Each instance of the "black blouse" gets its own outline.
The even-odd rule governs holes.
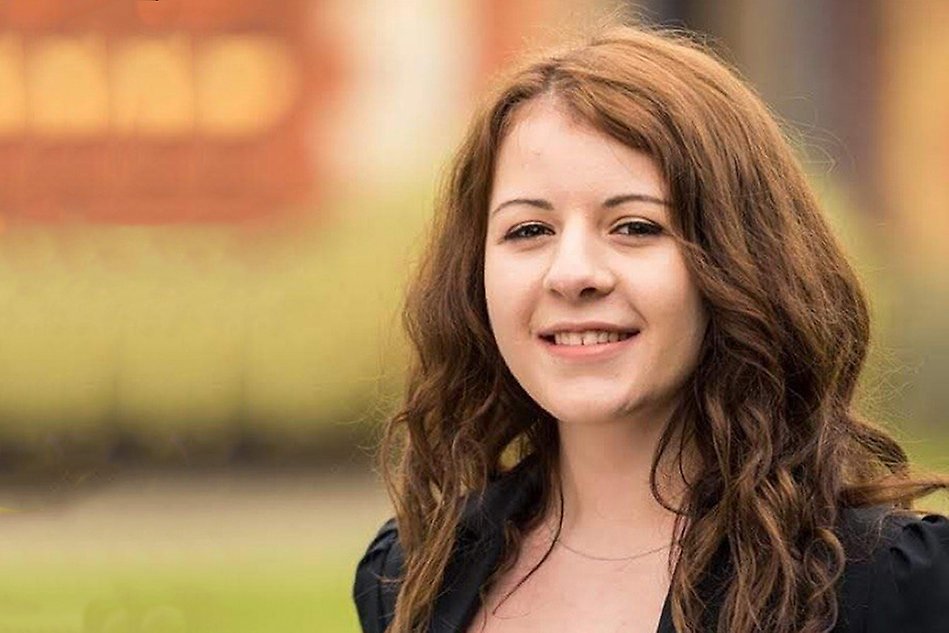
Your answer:
[[[838,532],[848,557],[838,590],[839,618],[833,633],[949,633],[949,520],[941,515],[917,516],[888,513],[883,506],[842,510]],[[460,524],[456,547],[446,570],[444,583],[434,606],[430,633],[465,633],[480,606],[480,589],[500,562],[504,547],[503,524],[536,501],[538,474],[528,461],[491,483],[482,495],[470,498]],[[379,579],[399,577],[403,561],[394,519],[388,520],[378,532],[357,567],[353,594],[363,633],[383,633],[390,622],[399,585]],[[718,558],[718,571],[710,573],[704,585],[711,599],[707,623],[714,623],[717,615],[715,580],[727,576],[728,552],[723,550]],[[668,595],[661,614],[657,633],[674,633]]]

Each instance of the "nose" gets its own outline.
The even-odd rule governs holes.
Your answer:
[[[571,301],[576,301],[584,298],[609,294],[615,286],[616,278],[606,261],[596,236],[581,228],[574,230],[564,230],[552,253],[550,264],[543,280],[544,289],[558,294]]]

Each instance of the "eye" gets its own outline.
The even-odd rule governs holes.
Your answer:
[[[549,229],[543,225],[538,223],[526,223],[516,227],[510,231],[504,236],[504,240],[518,240],[529,239],[541,235],[543,231],[549,232]]]
[[[617,226],[615,230],[619,231],[621,234],[631,236],[647,236],[658,235],[662,233],[663,229],[659,226],[653,223],[640,220],[634,220],[625,222]]]

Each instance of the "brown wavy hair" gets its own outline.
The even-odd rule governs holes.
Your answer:
[[[500,80],[471,123],[440,191],[432,235],[406,299],[403,322],[415,350],[403,406],[387,423],[379,452],[380,466],[394,504],[405,563],[391,632],[424,631],[452,549],[465,498],[528,454],[534,454],[547,474],[556,474],[559,443],[554,419],[525,393],[504,364],[489,324],[482,278],[487,211],[496,155],[518,106],[541,96],[553,96],[593,128],[656,160],[670,188],[674,231],[710,316],[697,367],[656,450],[649,482],[655,498],[678,514],[676,552],[670,595],[675,628],[686,633],[708,626],[732,633],[829,632],[837,618],[836,583],[844,569],[844,550],[834,528],[842,507],[885,504],[895,509],[911,509],[913,500],[949,485],[947,478],[911,474],[906,453],[889,434],[858,416],[852,402],[869,343],[869,310],[862,287],[827,223],[783,130],[758,96],[725,63],[686,34],[615,25],[585,36],[578,44],[531,57]],[[702,463],[677,509],[661,498],[656,482],[657,465],[678,437],[694,445]],[[703,624],[699,582],[724,542],[734,569],[717,623]],[[507,569],[530,523],[509,526]],[[546,480],[539,509],[554,497]]]

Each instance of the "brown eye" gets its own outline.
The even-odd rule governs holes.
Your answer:
[[[616,230],[625,235],[634,236],[650,236],[657,235],[662,233],[662,228],[655,224],[638,220],[626,222],[618,226]]]
[[[528,223],[516,227],[504,236],[504,240],[518,240],[529,239],[541,235],[543,231],[549,231],[549,229],[543,225],[536,223]]]

